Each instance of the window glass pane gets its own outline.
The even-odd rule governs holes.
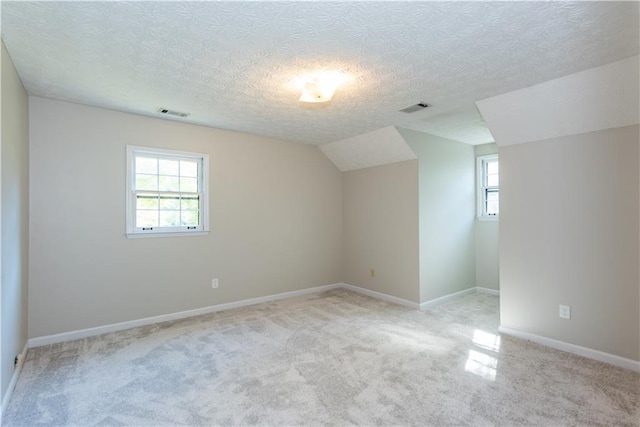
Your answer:
[[[491,161],[487,162],[487,173],[490,174],[498,174],[499,170],[498,162],[497,160],[495,161]]]
[[[159,174],[164,175],[179,176],[179,163],[177,160],[159,159]]]
[[[166,210],[168,211],[160,211],[160,219],[159,223],[160,227],[166,227],[179,226],[180,220],[180,211],[172,211]]]
[[[198,192],[197,179],[198,178],[187,178],[181,177],[180,180],[180,191],[185,192]]]
[[[208,195],[202,193],[202,183],[208,170],[203,169],[206,156],[196,153],[184,153],[167,150],[141,147],[127,146],[127,158],[133,160],[127,166],[127,182],[131,183],[127,191],[127,233],[162,232],[173,232],[186,231],[188,226],[194,232],[208,221],[206,198]]]
[[[135,161],[135,165],[136,173],[149,174],[157,174],[157,158],[140,157],[136,157]]]
[[[496,190],[487,190],[486,195],[486,215],[497,215],[499,212],[499,192]]]
[[[157,194],[136,194],[136,205],[137,209],[158,209],[158,198]]]
[[[158,180],[156,175],[136,174],[136,178],[135,189],[138,190],[157,190],[158,186]]]
[[[182,217],[181,220],[181,224],[184,226],[197,226],[199,222],[199,212],[197,211],[182,211],[181,213]]]
[[[477,161],[478,173],[480,173],[477,191],[480,196],[477,211],[479,216],[497,216],[499,209],[499,160],[497,155],[480,156]]]
[[[487,215],[497,215],[499,212],[499,206],[497,201],[488,201],[487,204]]]
[[[158,227],[158,211],[152,210],[136,210],[136,227]]]
[[[183,197],[181,201],[181,209],[184,210],[198,210],[199,206],[199,198],[197,197]]]
[[[184,177],[197,177],[198,175],[198,162],[192,161],[180,161],[180,175]]]
[[[160,209],[167,210],[179,210],[180,208],[180,200],[179,196],[161,196],[160,199]]]
[[[170,176],[159,176],[159,191],[173,191],[177,192],[180,191],[179,184],[179,178]]]

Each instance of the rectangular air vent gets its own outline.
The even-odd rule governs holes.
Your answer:
[[[189,116],[189,113],[185,113],[167,109],[165,108],[162,108],[158,109],[158,112],[162,114],[165,114],[174,116],[184,118]]]
[[[400,112],[408,113],[412,113],[426,108],[430,106],[429,105],[425,103],[420,103],[413,105],[400,110]]]

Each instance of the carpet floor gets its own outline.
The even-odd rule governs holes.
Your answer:
[[[66,425],[82,426],[317,425],[387,426],[392,425],[531,425],[550,426],[569,425],[638,426],[640,418],[640,374],[498,334],[498,297],[474,293],[423,313],[344,290],[326,292],[148,326],[30,350],[2,424],[9,426]]]

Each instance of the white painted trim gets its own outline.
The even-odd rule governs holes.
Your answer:
[[[482,221],[499,221],[499,215],[485,215],[484,194],[484,189],[495,188],[499,190],[499,186],[484,186],[485,171],[484,164],[488,161],[500,159],[498,153],[493,153],[491,154],[480,155],[476,157],[476,192],[477,206],[476,219]]]
[[[2,415],[5,412],[14,390],[21,371],[22,367],[24,363],[29,346],[28,340],[24,346],[22,353],[18,357],[18,364],[14,370],[11,380],[5,393],[2,399],[0,410],[0,426],[2,423]]]
[[[425,310],[433,308],[442,304],[469,294],[477,292],[477,288],[473,287],[468,289],[451,294],[440,297],[424,302],[419,305],[420,310]]]
[[[606,363],[640,373],[640,361],[625,358],[593,349],[580,346],[533,334],[505,327],[501,325],[499,328],[500,333],[512,336],[521,339],[526,340],[552,348],[581,356]]]
[[[491,295],[498,296],[500,295],[500,291],[498,290],[484,287],[480,287],[476,286],[475,288],[478,293],[483,293]]]
[[[342,285],[343,288],[372,297],[378,299],[390,302],[409,307],[415,309],[419,309],[420,305],[418,303],[401,298],[360,287],[344,283]]]
[[[125,235],[128,239],[147,238],[156,238],[173,237],[196,236],[206,236],[210,234],[210,230],[203,230],[205,231],[187,232],[170,232],[148,233],[126,233]]]
[[[424,310],[477,291],[497,295],[497,291],[485,288],[472,288],[459,292],[441,297],[421,304],[401,298],[344,283],[337,283],[327,285],[238,301],[199,308],[180,312],[172,313],[112,324],[28,339],[28,347],[30,348],[81,339],[89,337],[162,322],[180,319],[267,302],[300,296],[341,288],[366,295],[374,298],[416,309]]]
[[[174,237],[200,235],[207,235],[209,231],[209,155],[204,153],[187,152],[165,149],[130,145],[126,145],[126,201],[125,234],[129,238],[162,237]],[[199,162],[198,183],[198,194],[200,198],[200,206],[199,210],[200,220],[197,229],[190,231],[185,226],[175,227],[157,227],[153,230],[147,231],[135,226],[136,193],[134,184],[135,166],[135,159],[138,154],[156,157],[165,157],[175,159],[189,159]]]
[[[477,219],[475,220],[479,221],[498,222],[499,222],[499,217],[497,216],[480,216],[475,218]]]
[[[301,296],[325,291],[342,287],[341,283],[332,284],[277,294],[199,308],[180,312],[172,313],[150,317],[90,328],[28,339],[28,344],[29,348],[38,347],[51,344],[81,339],[102,334],[168,321],[180,319],[226,310],[267,302]]]

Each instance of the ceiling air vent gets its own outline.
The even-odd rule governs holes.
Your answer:
[[[173,116],[183,118],[189,117],[189,113],[185,113],[167,109],[165,108],[161,108],[157,110],[159,113]]]
[[[400,110],[400,112],[408,113],[412,113],[426,108],[430,106],[429,105],[425,103],[420,103],[413,105]]]

